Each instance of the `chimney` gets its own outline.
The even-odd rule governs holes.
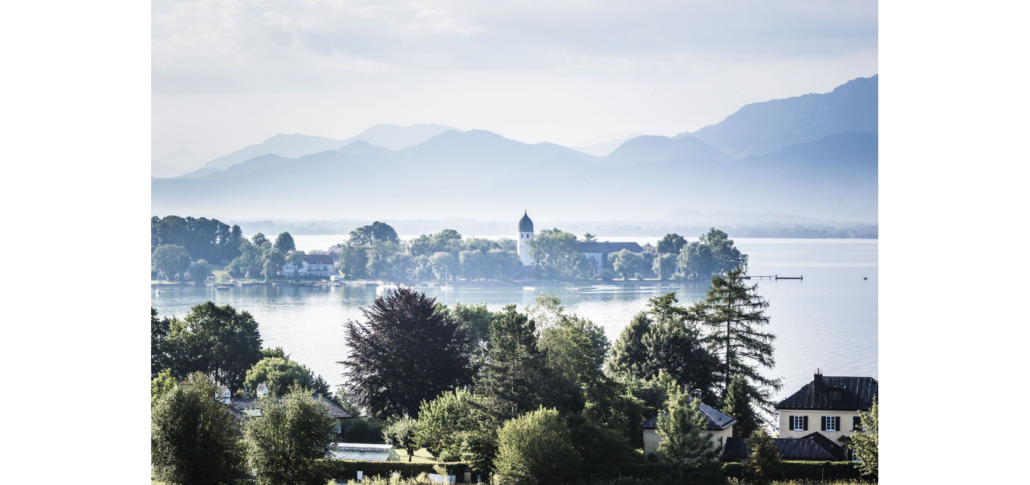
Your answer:
[[[820,369],[817,369],[816,373],[815,373],[813,381],[814,385],[814,390],[819,393],[823,392],[824,386],[823,376]]]

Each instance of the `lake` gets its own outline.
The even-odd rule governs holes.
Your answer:
[[[878,377],[878,240],[779,239],[734,239],[741,251],[749,255],[749,274],[757,275],[804,276],[803,280],[751,280],[770,305],[767,312],[772,322],[766,328],[776,335],[776,366],[765,374],[783,379],[784,389],[778,394],[783,398],[809,382],[817,368],[827,375],[866,376]],[[217,291],[211,287],[163,287],[159,294],[152,292],[152,304],[162,316],[184,316],[190,307],[208,300],[249,312],[257,319],[265,347],[282,346],[291,357],[324,377],[333,387],[342,383],[342,366],[335,364],[347,356],[343,325],[348,319],[361,319],[361,308],[370,304],[377,294],[374,288],[251,287]],[[492,311],[509,304],[528,305],[540,293],[553,293],[561,299],[568,312],[584,316],[604,327],[610,340],[615,341],[632,316],[644,308],[648,298],[674,291],[682,305],[703,298],[708,283],[692,282],[664,282],[675,287],[664,291],[654,282],[620,286],[611,285],[578,290],[536,282],[534,291],[517,287],[457,288],[447,291],[429,288],[423,290],[443,303],[486,303]],[[295,242],[299,250],[325,249],[346,237],[295,235]],[[658,237],[601,237],[597,239],[657,244]]]

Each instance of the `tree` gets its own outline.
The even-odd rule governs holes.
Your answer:
[[[680,384],[702,391],[702,399],[714,398],[713,389],[717,381],[714,377],[719,365],[718,359],[710,352],[705,343],[705,338],[701,333],[696,315],[677,304],[674,292],[663,296],[651,298],[644,313],[636,317],[624,331],[613,347],[611,369],[642,379],[650,379],[658,376],[663,371]]]
[[[264,243],[268,241],[265,235],[259,232],[254,235],[251,239],[251,241],[255,246],[260,247],[264,245]]]
[[[288,485],[299,484],[324,485],[330,477],[328,471],[321,461],[331,456],[335,423],[323,410],[321,405],[307,391],[295,386],[283,399],[269,396],[259,399],[260,418],[247,420],[246,435],[248,446],[249,464],[255,470],[259,483],[271,485]]]
[[[156,377],[152,378],[151,388],[152,392],[151,397],[151,402],[152,408],[163,395],[176,387],[177,381],[171,374],[170,369],[163,369]]]
[[[700,468],[715,462],[721,451],[715,447],[707,430],[707,419],[700,410],[700,398],[692,398],[687,392],[676,388],[670,395],[666,409],[657,416],[657,433],[662,439],[656,451],[657,456],[660,461],[673,464],[678,477],[683,478],[687,468]]]
[[[479,393],[489,399],[498,416],[510,419],[527,410],[535,409],[541,402],[541,384],[545,375],[545,364],[544,357],[538,349],[535,322],[517,311],[515,305],[507,305],[492,322],[490,336],[490,349],[477,386]]]
[[[878,405],[877,400],[874,396],[870,412],[859,412],[861,431],[851,434],[851,447],[856,457],[860,461],[857,465],[863,475],[878,475]]]
[[[558,229],[544,229],[529,240],[530,255],[543,270],[545,277],[553,279],[571,279],[584,276],[593,265],[579,252],[578,240],[574,234],[565,232]]]
[[[229,483],[243,476],[244,449],[241,440],[242,436],[236,419],[228,408],[215,399],[216,385],[208,376],[198,373],[191,375],[180,384],[162,395],[151,408],[151,459],[154,478],[165,482],[177,484],[222,484]]]
[[[443,281],[449,276],[451,279],[455,276],[458,263],[456,259],[452,254],[445,252],[436,252],[430,257],[429,262],[433,272],[439,281]]]
[[[260,384],[265,384],[270,394],[274,396],[283,396],[293,387],[299,387],[313,392],[315,379],[310,370],[306,367],[285,357],[264,357],[246,372],[245,384],[252,394]]]
[[[382,434],[386,443],[398,448],[404,449],[408,455],[408,461],[411,463],[414,453],[418,448],[416,444],[416,430],[419,422],[409,417],[402,417],[397,419],[383,429]]]
[[[186,273],[190,266],[190,255],[184,247],[176,245],[161,245],[156,248],[152,254],[152,271],[158,272],[162,273],[167,280],[174,280],[178,279]]]
[[[469,448],[469,444],[473,436],[481,433],[478,418],[487,403],[482,397],[462,389],[458,389],[453,392],[444,393],[430,401],[426,401],[421,404],[418,423],[416,429],[416,446],[426,448],[428,452],[442,461],[460,461]]]
[[[653,270],[658,276],[662,280],[670,279],[676,273],[677,267],[677,258],[672,254],[662,254],[653,260]]]
[[[502,483],[517,483],[527,485],[561,481],[569,476],[577,463],[575,450],[572,439],[572,435],[564,419],[555,410],[542,408],[506,422],[498,434],[498,453],[495,462],[495,472]]]
[[[488,309],[486,303],[472,304],[464,304],[457,302],[450,308],[444,307],[441,311],[446,311],[449,317],[462,327],[464,331],[468,336],[471,344],[476,345],[489,342],[491,321],[498,315]]]
[[[623,248],[622,250],[608,255],[608,259],[612,264],[614,271],[622,275],[623,279],[627,280],[642,272],[642,262],[641,255]]]
[[[366,274],[368,259],[368,248],[360,245],[354,244],[350,242],[346,242],[341,245],[340,265],[340,269],[348,278],[353,279],[363,278]]]
[[[207,278],[213,274],[208,263],[206,260],[200,259],[189,268],[189,274],[194,283],[198,285],[204,284]]]
[[[748,255],[741,254],[725,232],[712,228],[709,232],[701,236],[699,241],[689,243],[679,252],[678,261],[681,271],[686,277],[707,279],[713,275],[725,273],[737,267],[747,267]]]
[[[751,436],[753,432],[761,428],[762,423],[752,404],[751,389],[745,375],[735,375],[723,399],[722,412],[737,419],[737,423],[733,426],[733,436],[746,438]]]
[[[192,307],[184,320],[172,319],[166,341],[173,376],[183,378],[194,372],[203,372],[233,390],[242,388],[247,370],[262,358],[261,348],[262,342],[257,323],[247,311],[239,312],[229,305],[219,307],[209,301]]]
[[[583,240],[586,242],[595,242],[597,239],[595,235],[588,232],[584,234]]]
[[[349,238],[350,243],[358,245],[370,245],[375,241],[379,241],[397,243],[401,242],[395,230],[388,224],[376,221],[373,224],[360,227],[351,231]]]
[[[282,253],[275,249],[271,249],[265,253],[262,274],[266,282],[267,281],[277,278],[284,262],[285,262],[285,258]]]
[[[778,449],[775,445],[772,439],[766,432],[764,428],[760,427],[753,431],[748,436],[747,443],[751,450],[750,454],[745,461],[745,469],[755,478],[757,483],[765,484],[770,482],[775,475],[782,460]]]
[[[152,379],[158,376],[159,372],[170,364],[165,343],[170,330],[171,321],[167,317],[163,319],[158,319],[157,310],[152,307],[151,312],[151,326],[152,330],[151,349],[151,375]]]
[[[274,248],[284,255],[292,251],[296,250],[295,242],[291,235],[287,232],[281,232],[277,237],[274,244]]]
[[[420,403],[470,383],[473,370],[469,361],[468,337],[457,323],[435,306],[435,299],[409,288],[402,287],[377,298],[372,306],[362,310],[366,322],[348,321],[345,326],[346,340],[350,353],[342,363],[345,367],[348,395],[354,398],[356,403],[380,419],[405,415],[414,417],[418,415]]]
[[[687,241],[681,236],[675,233],[671,233],[664,236],[657,244],[657,251],[660,253],[665,253],[675,255],[679,254],[683,246],[687,244]]]
[[[746,285],[743,280],[744,270],[739,267],[728,272],[726,277],[714,276],[705,299],[695,304],[691,309],[710,330],[705,339],[721,362],[715,373],[722,386],[722,395],[726,396],[734,376],[740,374],[746,378],[750,389],[749,394],[754,404],[768,413],[772,413],[773,391],[777,391],[783,386],[779,379],[771,379],[761,374],[759,367],[770,369],[775,365],[773,343],[775,335],[759,330],[770,322],[764,311],[769,305],[757,292],[757,285]]]

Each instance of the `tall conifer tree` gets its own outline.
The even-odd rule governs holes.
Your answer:
[[[482,379],[478,384],[480,393],[491,400],[496,410],[507,420],[538,407],[542,401],[540,388],[545,386],[545,360],[537,345],[535,322],[524,314],[518,312],[515,305],[507,305],[497,318],[492,322],[490,334],[490,347],[486,364],[483,369]]]

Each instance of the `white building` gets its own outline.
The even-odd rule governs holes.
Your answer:
[[[295,272],[298,277],[318,277],[327,278],[336,273],[334,267],[334,261],[332,257],[328,255],[306,255],[304,261],[301,262],[300,268],[296,268],[294,264],[288,263],[284,264],[281,271],[283,276],[294,276]]]
[[[532,239],[534,232],[533,223],[528,216],[528,213],[524,213],[524,215],[519,222],[519,236],[517,242],[517,252],[524,266],[529,266],[533,265],[533,261],[530,255],[530,249],[528,245],[529,240]]]

